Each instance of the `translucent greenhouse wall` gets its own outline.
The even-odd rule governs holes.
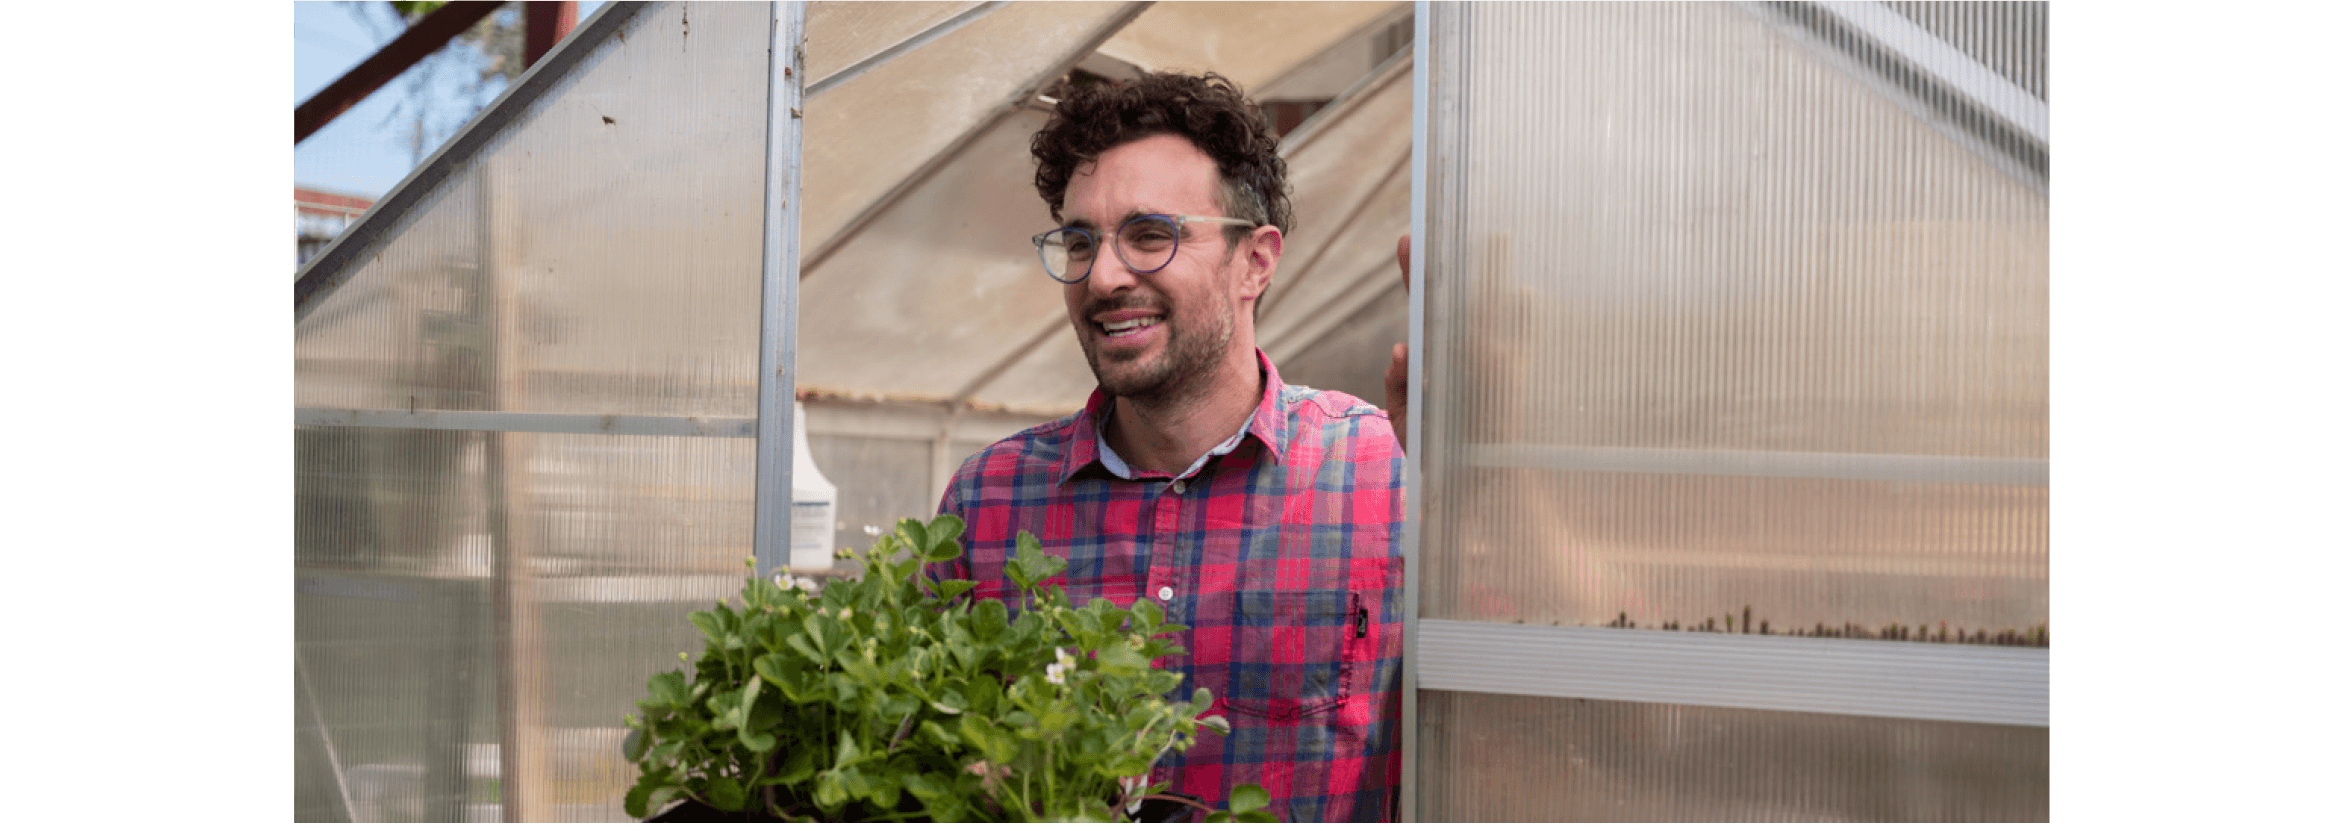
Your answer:
[[[763,196],[768,131],[769,3],[608,7],[598,18],[619,23],[618,34],[565,45],[583,54],[509,122],[468,128],[489,143],[452,154],[455,167],[438,181],[401,188],[419,200],[296,322],[296,820],[615,820],[634,771],[619,755],[623,722],[650,677],[700,641],[684,614],[738,590],[752,549],[755,442],[745,424],[758,416]]]
[[[2048,814],[2048,205],[2046,189],[2044,30],[2029,4],[1701,4],[1438,4],[1424,4],[1424,266],[1418,562],[1415,813],[1436,821],[2044,821]]]

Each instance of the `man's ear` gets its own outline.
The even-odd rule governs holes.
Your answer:
[[[1257,227],[1242,243],[1245,269],[1242,278],[1242,297],[1260,298],[1269,285],[1278,265],[1282,253],[1284,238],[1279,228],[1269,225]]]

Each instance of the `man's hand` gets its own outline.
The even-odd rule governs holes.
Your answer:
[[[1385,405],[1399,446],[1407,450],[1408,384],[1408,343],[1395,343],[1391,351],[1391,362],[1384,375]],[[1396,254],[1400,272],[1408,294],[1409,286],[1410,238],[1408,234],[1399,237]]]

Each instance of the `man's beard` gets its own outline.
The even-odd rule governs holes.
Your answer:
[[[1098,384],[1107,395],[1153,404],[1176,401],[1198,393],[1198,387],[1209,380],[1228,348],[1234,327],[1230,307],[1218,305],[1211,318],[1196,326],[1188,319],[1178,319],[1170,308],[1158,325],[1166,329],[1166,343],[1157,359],[1147,362],[1121,361],[1106,372],[1099,351],[1103,345],[1095,338],[1080,339],[1085,356]],[[1086,311],[1087,319],[1100,311],[1116,308],[1118,304],[1106,303]]]

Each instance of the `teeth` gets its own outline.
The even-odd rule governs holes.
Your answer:
[[[1114,323],[1104,324],[1104,329],[1112,334],[1118,334],[1158,323],[1162,319],[1159,317],[1145,317]]]

